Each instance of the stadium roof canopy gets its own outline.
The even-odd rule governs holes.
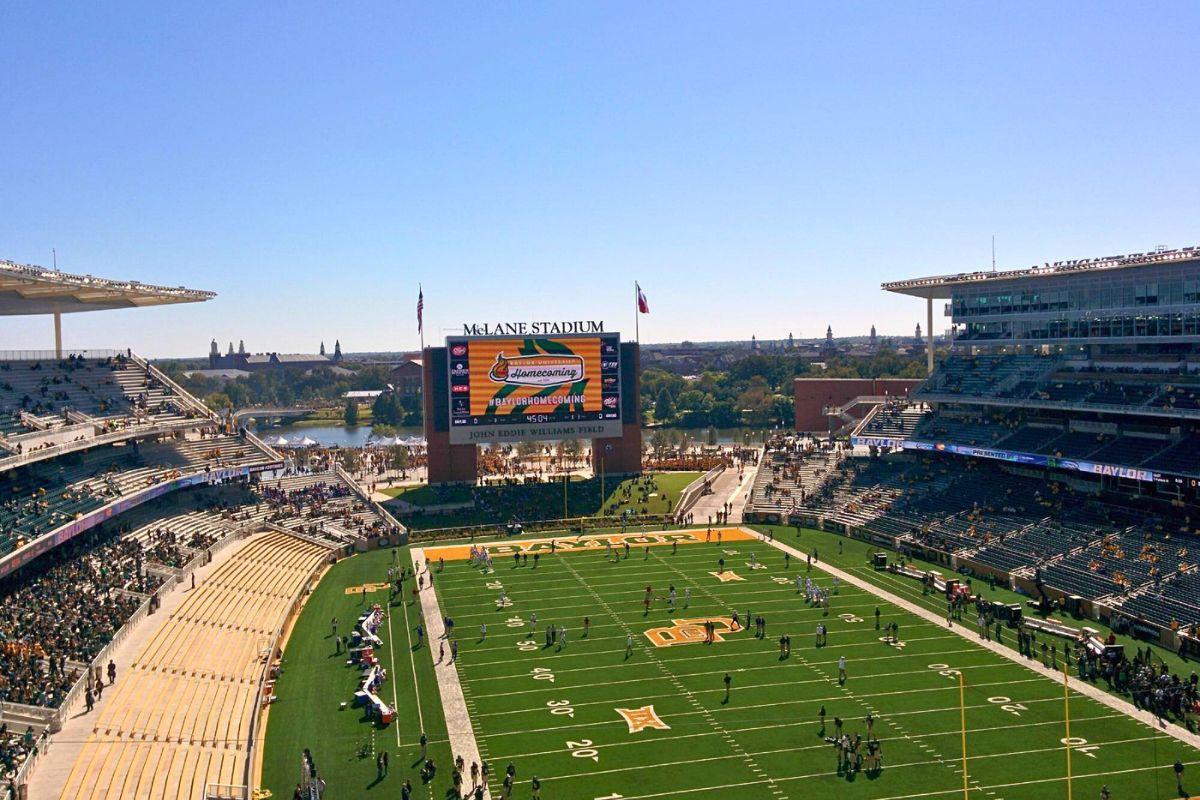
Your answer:
[[[207,301],[216,296],[213,292],[176,287],[164,287],[132,281],[111,280],[84,275],[75,275],[41,267],[0,260],[0,315],[26,315],[57,314]]]
[[[1051,263],[1026,269],[998,271],[981,271],[882,283],[882,289],[889,291],[927,299],[938,298],[951,298],[954,290],[969,285],[995,281],[1049,277],[1086,272],[1095,272],[1155,264],[1192,261],[1200,260],[1200,246],[1187,248],[1069,261]]]

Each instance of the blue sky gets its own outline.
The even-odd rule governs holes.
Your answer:
[[[48,265],[55,246],[62,270],[213,289],[220,297],[201,306],[76,315],[64,319],[67,346],[128,346],[152,356],[203,354],[210,339],[245,339],[250,350],[310,351],[339,337],[348,350],[415,348],[415,287],[424,282],[428,342],[468,320],[600,319],[632,336],[633,280],[643,283],[654,312],[641,320],[644,342],[814,335],[831,323],[836,333],[907,333],[924,314],[920,301],[884,295],[880,281],[987,266],[994,233],[1001,267],[1200,243],[1199,5],[1184,3],[804,3],[144,4],[36,3],[1,5],[0,258]],[[0,319],[0,349],[49,346],[52,328],[46,318]]]

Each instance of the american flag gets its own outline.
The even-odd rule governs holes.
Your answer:
[[[423,289],[419,286],[419,292],[416,310],[418,326],[418,332],[423,334],[423,308],[424,304],[423,297]]]

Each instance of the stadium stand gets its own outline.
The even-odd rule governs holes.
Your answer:
[[[258,499],[240,485],[199,488],[164,498],[131,511],[54,550],[27,567],[0,580],[0,636],[5,646],[0,652],[0,701],[57,709],[80,676],[81,670],[91,663],[152,593],[162,585],[168,570],[176,572],[234,530],[233,512]]]
[[[344,545],[359,539],[371,539],[396,533],[393,527],[377,513],[374,508],[362,500],[337,472],[329,471],[292,475],[262,482],[258,490],[268,510],[262,521],[330,544]]]
[[[911,544],[956,556],[1009,573],[1025,574],[1065,593],[1121,604],[1133,600],[1130,610],[1136,614],[1147,601],[1141,599],[1150,587],[1190,587],[1192,582],[1184,577],[1189,563],[1172,534],[1195,533],[1187,516],[1123,504],[1118,499],[1079,492],[1066,483],[1048,483],[1041,479],[1009,472],[992,463],[969,461],[958,464],[934,457],[902,455],[879,458],[849,457],[836,462],[824,482],[810,491],[794,512],[892,539],[899,545]],[[1180,623],[1200,623],[1200,606]],[[764,464],[772,464],[778,454],[768,450]],[[772,506],[759,504],[756,511],[772,510]]]
[[[907,438],[915,431],[930,410],[927,405],[920,403],[908,403],[901,401],[892,401],[877,406],[854,431],[853,435],[859,437],[876,437],[898,439]]]
[[[276,636],[295,600],[329,550],[286,533],[270,532],[251,540],[189,595],[125,671],[114,690],[118,693],[99,716],[61,795],[65,798],[153,798],[202,797],[209,785],[245,785],[249,741],[257,708],[263,700],[263,680]]]
[[[841,448],[822,449],[815,439],[805,436],[775,436],[767,443],[766,454],[755,477],[746,507],[747,512],[768,516],[792,512],[823,482],[842,456]]]
[[[172,438],[156,441],[104,446],[0,473],[0,555],[8,553],[75,520],[81,515],[100,508],[115,500],[170,479],[221,468],[264,466],[274,458],[247,439],[219,434],[205,434],[197,438]]]

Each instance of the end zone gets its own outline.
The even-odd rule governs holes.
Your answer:
[[[710,530],[704,529],[668,530],[575,536],[564,536],[487,542],[424,548],[425,557],[431,561],[441,559],[448,561],[466,560],[470,558],[471,547],[482,547],[494,556],[507,556],[516,553],[532,553],[591,551],[604,550],[610,542],[615,548],[628,544],[632,547],[703,544],[707,542],[751,541],[757,538],[750,532],[738,527],[720,527]]]

